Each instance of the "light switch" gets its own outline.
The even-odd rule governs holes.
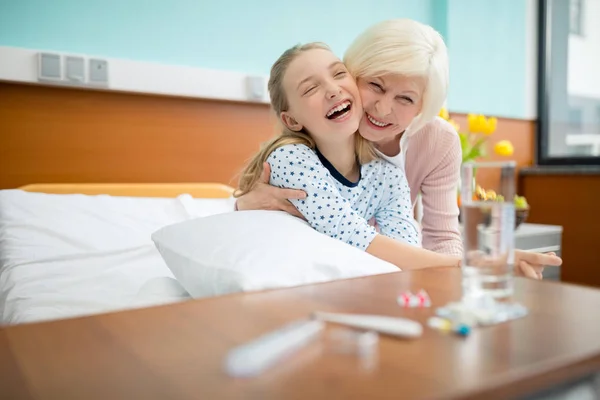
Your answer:
[[[106,60],[98,59],[89,59],[89,83],[91,84],[108,85],[108,77],[109,79],[108,70],[108,63]]]
[[[84,70],[85,61],[83,57],[69,56],[65,56],[66,72],[66,79],[72,82],[81,83],[83,84],[85,80],[85,68]]]
[[[61,57],[59,54],[47,53],[38,53],[38,80],[43,81],[56,81],[61,80],[62,76],[61,71]]]

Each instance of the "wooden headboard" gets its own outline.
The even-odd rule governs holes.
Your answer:
[[[267,104],[239,103],[85,90],[17,84],[0,82],[0,189],[13,188],[33,183],[136,183],[218,182],[236,187],[239,173],[248,159],[258,150],[260,143],[274,135],[274,122]]]

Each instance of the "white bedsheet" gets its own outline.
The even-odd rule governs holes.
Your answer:
[[[163,226],[191,218],[233,211],[233,199],[194,199],[186,194],[175,199],[72,195],[57,195],[25,192],[18,190],[0,190],[0,324],[13,324],[87,315],[186,300],[190,297],[174,278],[151,240],[150,235]]]

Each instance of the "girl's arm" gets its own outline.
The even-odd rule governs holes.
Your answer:
[[[420,269],[432,267],[460,267],[461,263],[461,257],[436,253],[422,248],[393,239],[379,233],[371,242],[366,251],[370,254],[383,260],[391,263],[403,270]]]
[[[434,253],[410,244],[406,244],[377,233],[374,227],[352,209],[348,201],[339,193],[331,176],[313,151],[304,145],[286,145],[273,152],[267,160],[271,166],[271,184],[275,186],[303,190],[308,194],[305,200],[291,200],[310,225],[318,231],[345,242],[393,264],[402,269],[411,269],[431,267],[458,266],[459,258]]]
[[[386,236],[412,245],[421,246],[421,236],[420,231],[414,219],[409,185],[403,170],[388,162],[382,161],[376,166],[379,170],[371,183],[376,189],[376,194],[374,197],[381,199],[375,211],[375,219],[380,230],[380,233]]]
[[[375,187],[382,188],[378,193],[381,197],[381,201],[375,213],[375,217],[381,233],[373,240],[368,248],[367,252],[377,257],[394,264],[404,270],[448,266],[454,267],[459,265],[461,257],[435,253],[431,251],[420,248],[420,234],[414,220],[409,186],[403,171],[390,163],[382,162],[379,166],[381,170],[378,175],[386,178],[381,186],[378,182],[374,182]]]
[[[365,250],[377,233],[374,227],[369,225],[367,221],[352,208],[350,203],[341,195],[336,186],[334,179],[329,172],[323,165],[314,151],[304,145],[295,144],[279,147],[268,157],[267,161],[271,167],[270,184],[282,188],[303,190],[308,196],[304,199],[295,199],[290,201],[314,229],[333,238],[338,239],[360,249]]]

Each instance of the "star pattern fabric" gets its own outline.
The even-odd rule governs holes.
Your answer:
[[[338,172],[320,152],[300,143],[279,147],[269,155],[267,160],[271,168],[270,182],[274,187],[300,189],[308,193],[304,200],[290,200],[303,215],[311,226],[318,231],[363,250],[367,248],[378,232],[368,221],[374,218],[379,228],[381,234],[417,246],[421,245],[420,232],[414,219],[408,183],[402,169],[384,160],[378,159],[361,166],[359,181],[351,182]]]

